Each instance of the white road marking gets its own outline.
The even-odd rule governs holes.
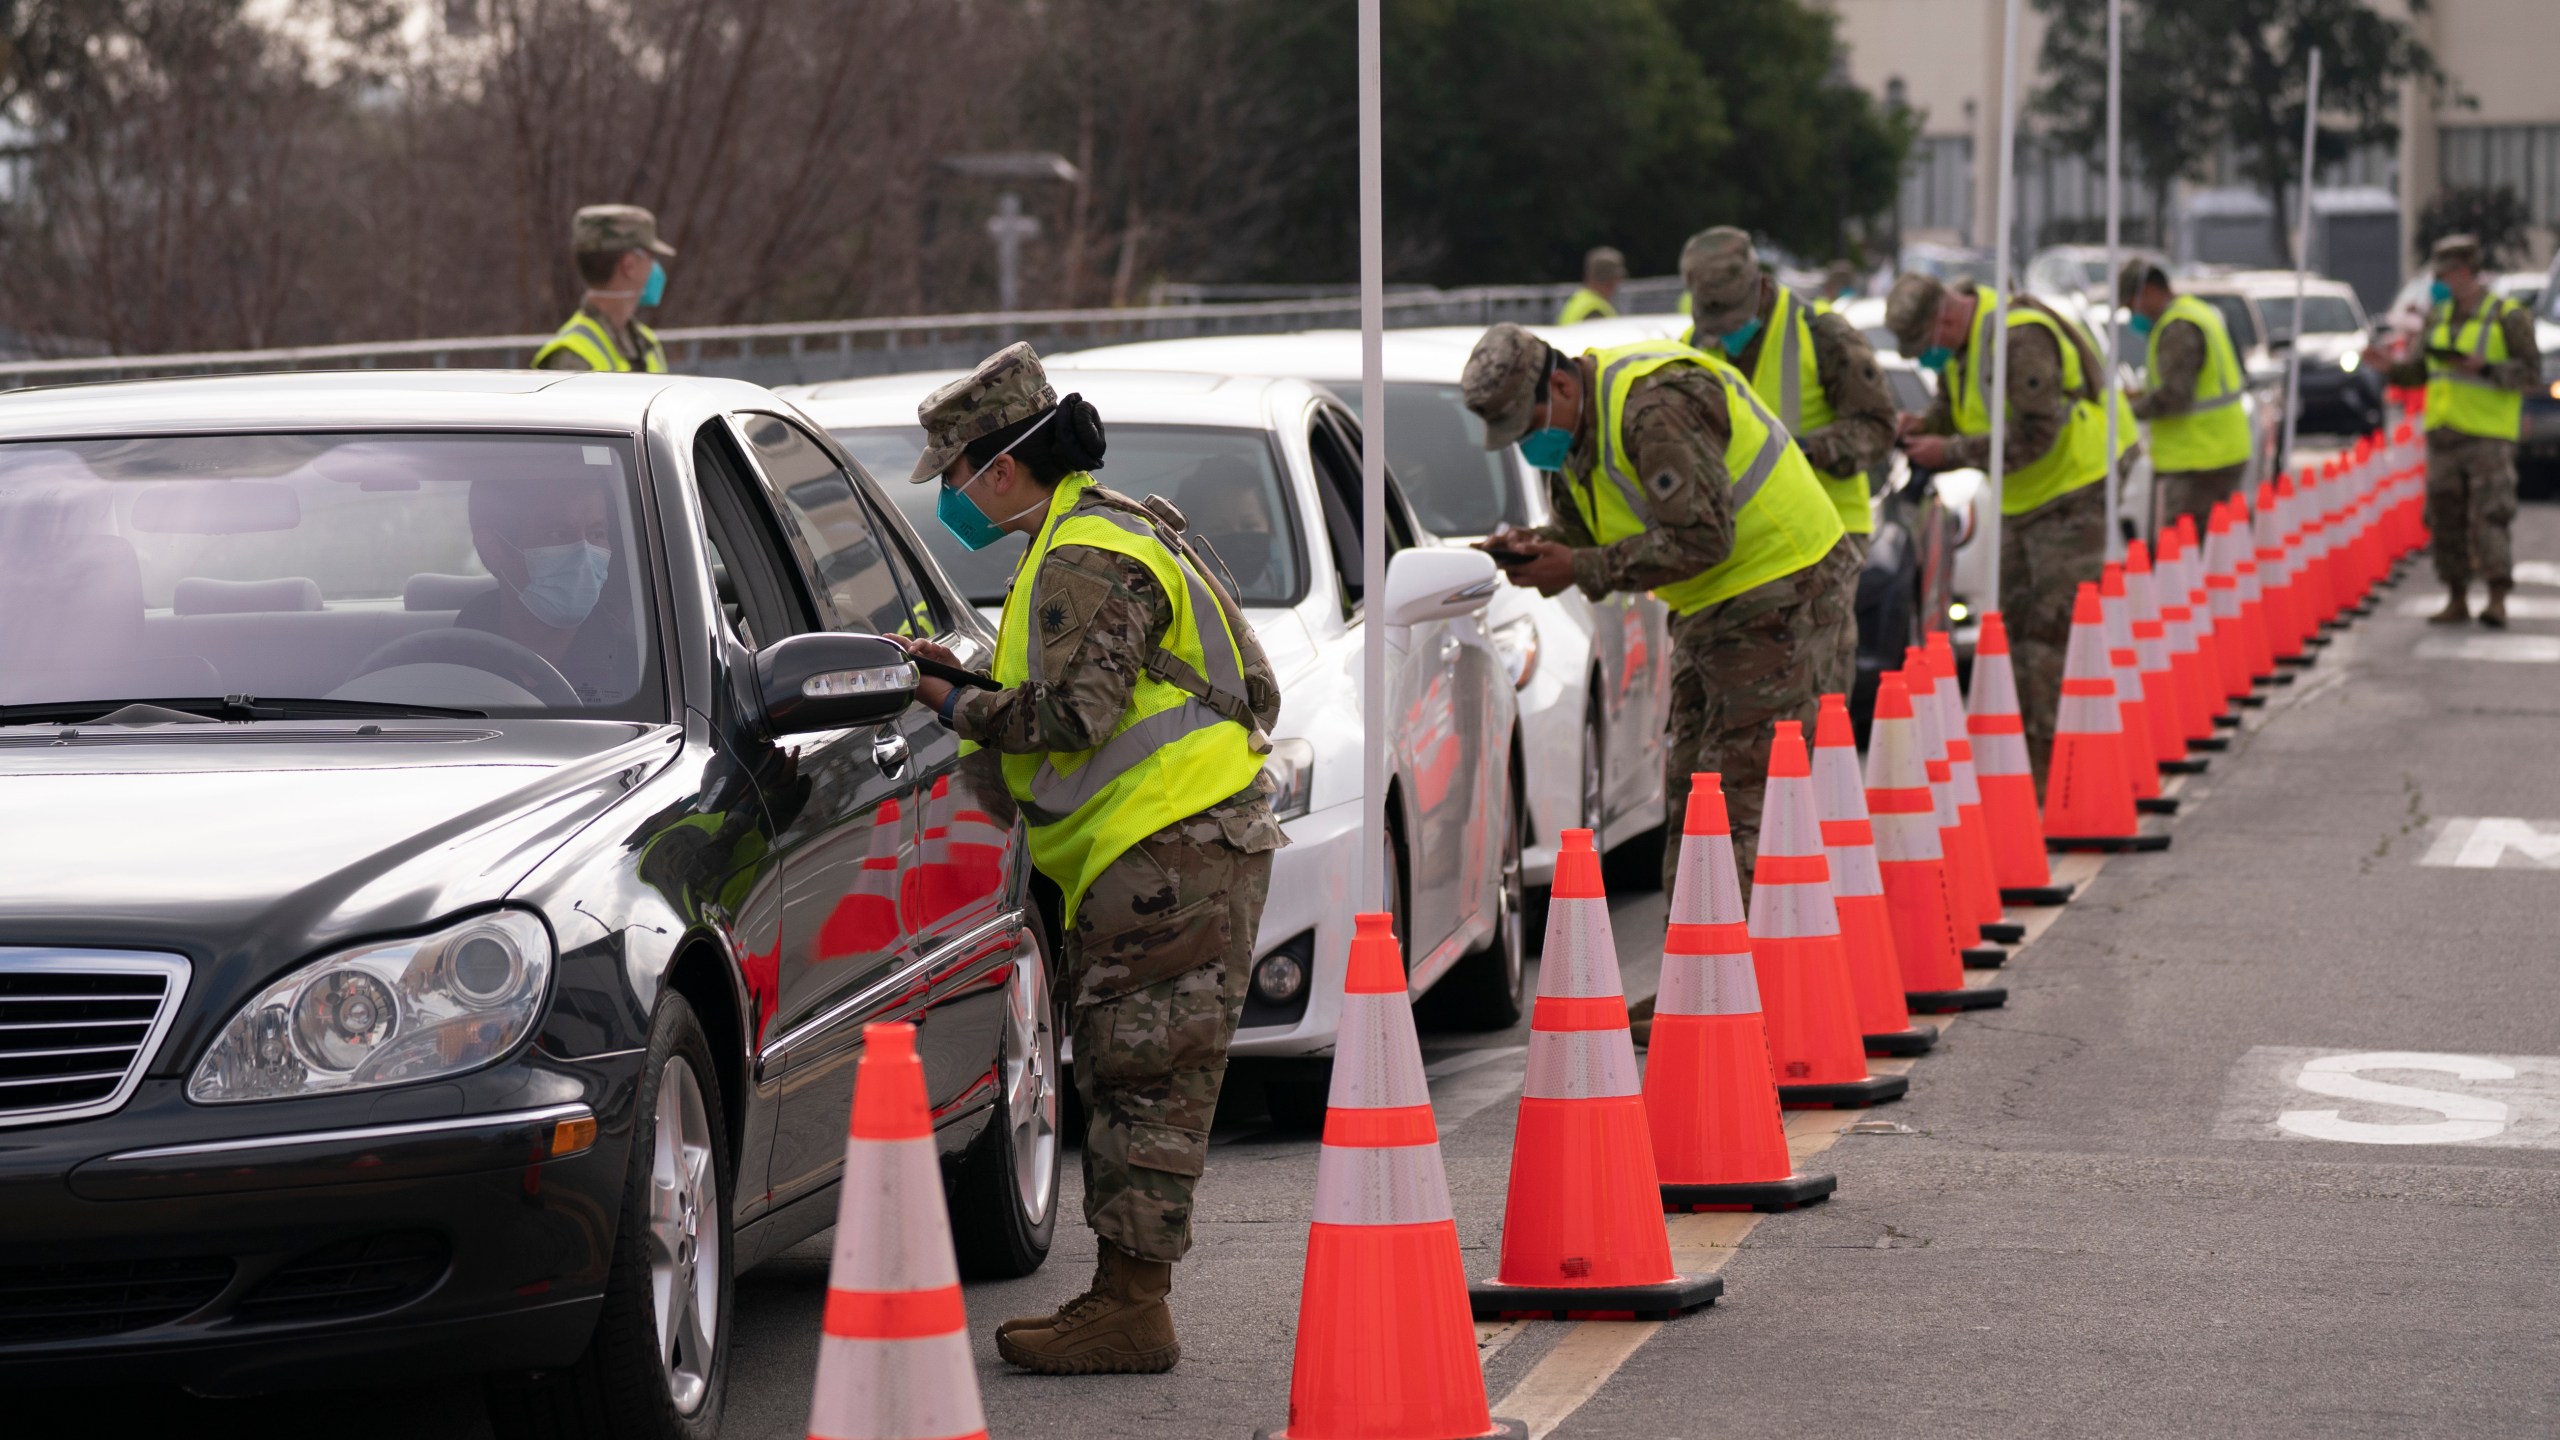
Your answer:
[[[2560,869],[2560,820],[2539,821],[2508,817],[2448,817],[2440,822],[2432,844],[2416,859],[2419,866],[2446,868]]]
[[[2419,640],[2413,651],[2415,658],[2510,663],[2560,663],[2560,635],[2476,634],[2429,634]]]
[[[2499,1148],[2560,1148],[2560,1057],[2468,1055],[2401,1051],[2344,1051],[2262,1046],[2251,1048],[2235,1066],[2215,1133],[2223,1139],[2306,1140],[2363,1145],[2472,1145]],[[2347,1103],[2319,1106],[2312,1097]]]
[[[2560,598],[2510,594],[2506,611],[2511,619],[2531,620],[2560,619]],[[2431,596],[2423,595],[2403,601],[2396,609],[2398,614],[2408,617],[2426,617],[2434,614],[2445,604],[2442,594]]]
[[[2541,561],[2518,561],[2513,566],[2513,578],[2517,583],[2535,585],[2560,587],[2560,563]]]

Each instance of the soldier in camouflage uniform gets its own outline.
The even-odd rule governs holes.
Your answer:
[[[2368,363],[2387,364],[2386,379],[2396,387],[2426,386],[2426,504],[2435,568],[2448,590],[2447,604],[2429,619],[2437,624],[2461,624],[2471,619],[2468,591],[2473,579],[2486,581],[2489,599],[2477,617],[2483,625],[2504,629],[2513,568],[2511,526],[2518,507],[2515,453],[2519,434],[2520,401],[2490,398],[2498,392],[2529,394],[2543,378],[2531,311],[2492,293],[2480,277],[2481,250],[2474,236],[2453,234],[2437,242],[2430,261],[2442,294],[2430,308],[2426,330],[2404,361],[2368,353]],[[2490,317],[2470,330],[2473,344],[2463,348],[2464,330],[2486,305]]]
[[[1207,1159],[1208,1133],[1243,1004],[1274,851],[1284,843],[1256,752],[1249,781],[1122,849],[1077,897],[1078,875],[1052,875],[1073,906],[1062,954],[1078,1089],[1089,1120],[1083,1154],[1086,1216],[1101,1244],[1093,1286],[1050,1315],[1006,1321],[997,1348],[1010,1363],[1047,1374],[1142,1373],[1170,1369],[1180,1352],[1166,1302],[1172,1266],[1190,1247],[1193,1191]],[[1052,529],[1081,514],[1123,515],[1215,597],[1240,650],[1245,695],[1236,716],[1262,750],[1279,708],[1278,684],[1234,601],[1181,537],[1181,516],[1161,500],[1142,505],[1092,484],[1086,472],[1100,464],[1100,425],[1048,424],[1092,412],[1074,395],[1061,408],[1028,344],[1015,344],[927,399],[919,413],[929,444],[915,471],[919,482],[939,477],[996,527],[1035,537],[1008,605],[1037,602],[1034,676],[999,691],[961,690],[925,676],[917,694],[965,740],[1006,755],[1089,755],[1120,731],[1142,681],[1175,663],[1176,604],[1152,566],[1134,555],[1096,545],[1055,543],[1032,569]],[[949,653],[921,641],[910,649],[948,662]],[[1064,823],[1109,824],[1080,811]]]
[[[2105,477],[2001,520],[1999,604],[2011,644],[2014,673],[2033,772],[2041,788],[2050,757],[2077,586],[2099,580],[2105,562]],[[1904,449],[1915,469],[1989,468],[1989,435],[1957,433],[1951,399],[1959,387],[1977,382],[1964,371],[1977,308],[1993,294],[1987,287],[1953,293],[1932,277],[1906,273],[1888,295],[1886,321],[1904,354],[1941,360],[1936,398],[1926,415],[1906,414],[1901,419]],[[2021,324],[2010,328],[2004,468],[2014,476],[2040,460],[2059,443],[2075,406],[2092,398],[2066,390],[2063,359],[2055,336],[2041,325]],[[2095,384],[2096,359],[2082,355],[2083,390]],[[2072,321],[2056,318],[2066,333],[2077,333]],[[2046,310],[2031,298],[2011,302]]]
[[[1721,773],[1747,896],[1775,722],[1790,718],[1810,725],[1818,707],[1818,672],[1836,653],[1848,617],[1829,601],[1855,580],[1856,559],[1836,543],[1815,563],[1673,620],[1665,793],[1677,807],[1694,772]],[[1625,451],[1646,482],[1647,523],[1642,532],[1603,546],[1592,537],[1563,472],[1546,472],[1553,523],[1534,529],[1507,528],[1483,543],[1484,548],[1526,553],[1532,558],[1506,570],[1511,581],[1553,595],[1571,584],[1596,601],[1612,593],[1645,591],[1691,579],[1725,562],[1734,552],[1737,508],[1724,454],[1733,434],[1724,382],[1700,364],[1674,362],[1635,381],[1620,422]],[[1587,474],[1598,457],[1595,355],[1564,359],[1523,328],[1502,324],[1481,338],[1462,375],[1463,400],[1486,424],[1488,446],[1511,445],[1535,425],[1573,432],[1569,469]],[[1668,891],[1677,865],[1677,847],[1664,846],[1662,883]]]
[[[637,310],[658,305],[667,281],[663,261],[675,258],[677,251],[659,236],[653,212],[639,206],[611,204],[583,206],[572,217],[571,256],[586,290],[578,309],[533,357],[532,367],[542,369],[664,373],[667,369],[665,352],[654,331],[637,320]]]
[[[1759,261],[1747,233],[1732,227],[1714,227],[1690,238],[1680,264],[1695,319],[1690,342],[1722,355],[1751,380],[1760,397],[1786,425],[1841,512],[1851,564],[1839,568],[1840,586],[1821,600],[1820,628],[1839,637],[1837,647],[1817,668],[1820,693],[1850,694],[1856,679],[1856,590],[1873,528],[1868,471],[1890,455],[1896,427],[1896,408],[1866,336],[1837,313],[1824,308],[1804,322],[1819,391],[1817,412],[1830,412],[1820,424],[1801,424],[1808,409],[1799,386],[1793,413],[1788,413],[1788,388],[1774,361],[1786,354],[1785,337],[1772,334],[1774,324],[1794,324],[1801,306],[1790,295],[1787,315],[1779,316],[1780,285]]]
[[[2138,257],[2125,263],[2118,280],[2118,302],[2159,327],[2150,345],[2156,357],[2143,389],[2126,397],[2134,417],[2155,423],[2196,412],[2197,390],[2207,364],[2210,340],[2198,322],[2162,314],[2176,294],[2167,277],[2154,262]],[[2164,533],[2181,516],[2192,516],[2200,534],[2208,529],[2213,509],[2238,492],[2248,467],[2248,460],[2204,469],[2173,470],[2158,467],[2155,454],[2156,532]]]

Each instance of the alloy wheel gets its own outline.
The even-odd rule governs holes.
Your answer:
[[[648,1252],[660,1358],[669,1394],[678,1412],[689,1415],[699,1410],[710,1392],[716,1353],[723,1268],[716,1159],[702,1091],[689,1063],[679,1056],[669,1059],[659,1078],[648,1212]]]
[[[1036,1227],[1045,1220],[1054,1194],[1060,1151],[1060,1092],[1054,1019],[1043,956],[1036,949],[1016,962],[1007,990],[1007,1011],[1001,1060],[1008,1135],[1018,1204],[1025,1224]]]

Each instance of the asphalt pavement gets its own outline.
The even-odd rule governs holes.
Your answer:
[[[1527,1323],[1481,1328],[1488,1393],[1558,1437],[1924,1435],[2547,1436],[2559,1432],[2560,986],[2549,937],[2560,906],[2560,510],[2532,506],[2516,523],[2525,601],[2510,632],[2436,630],[2414,615],[2437,595],[2423,561],[2269,703],[2204,774],[2186,779],[2169,851],[2106,860],[2067,909],[2032,914],[2035,933],[2002,974],[2009,1007],[1955,1018],[1935,1053],[1910,1063],[1911,1098],[1868,1112],[1811,1112],[1790,1121],[1797,1145],[1841,1178],[1832,1202],[1786,1216],[1683,1218],[1675,1242],[1723,1269],[1726,1296],[1710,1310],[1658,1325]],[[991,1328],[1081,1290],[1093,1261],[1071,1166],[1056,1252],[1037,1276],[966,1292],[990,1432],[1002,1436],[1238,1436],[1283,1419],[1316,1149],[1312,1137],[1275,1131],[1241,1085],[1222,1115],[1199,1205],[1198,1240],[1172,1295],[1186,1354],[1168,1376],[1053,1379],[1014,1374],[994,1356]],[[1423,1033],[1466,1263],[1474,1275],[1494,1270],[1525,1027],[1501,1034]],[[825,1235],[741,1279],[727,1436],[803,1435],[827,1275]],[[353,1426],[345,1403],[206,1402],[131,1392],[68,1398],[91,1432],[342,1436]],[[369,1438],[485,1435],[471,1387],[450,1386],[366,1411]],[[1629,882],[1612,896],[1613,923],[1631,994],[1651,989],[1663,919],[1661,897]]]

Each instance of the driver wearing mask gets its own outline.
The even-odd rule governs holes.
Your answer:
[[[497,589],[469,601],[456,616],[455,628],[489,632],[528,649],[559,672],[584,701],[612,701],[627,695],[637,670],[630,625],[621,622],[621,607],[605,604],[618,530],[610,500],[599,481],[475,480],[469,491],[468,516],[472,539],[482,564],[498,582]]]
[[[1235,457],[1213,457],[1196,468],[1180,488],[1180,503],[1192,535],[1207,542],[1228,568],[1241,597],[1268,595],[1285,588],[1288,577],[1281,538],[1264,498],[1265,479],[1250,463]]]

